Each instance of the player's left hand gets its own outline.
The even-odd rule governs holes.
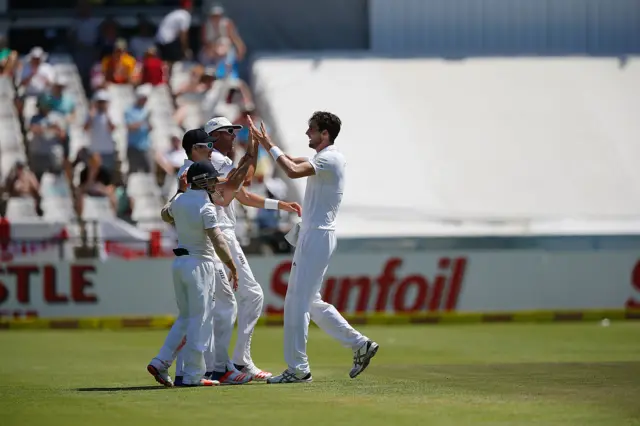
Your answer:
[[[302,210],[300,205],[298,203],[294,202],[282,202],[282,210],[293,213],[296,213],[300,218],[301,216]]]

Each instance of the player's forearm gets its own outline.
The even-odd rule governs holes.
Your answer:
[[[223,263],[231,270],[235,270],[235,266],[233,262],[231,253],[223,234],[219,228],[213,228],[206,231],[214,247],[215,252]]]
[[[298,164],[302,163],[308,160],[306,157],[293,157],[289,155],[285,154],[286,157],[293,162],[293,163]]]
[[[233,173],[229,175],[227,181],[223,185],[225,189],[232,189],[234,193],[238,191],[241,187],[246,177],[252,162],[247,160],[240,165]]]
[[[170,209],[172,202],[183,192],[179,191],[165,204],[165,205],[161,210],[161,216],[162,220],[166,223],[173,224],[174,222],[173,218],[171,215]]]
[[[298,177],[299,170],[299,164],[296,163],[287,156],[283,155],[278,158],[276,162],[285,173],[288,177],[294,179]]]
[[[246,189],[243,189],[237,193],[236,199],[245,206],[250,207],[277,210],[275,209],[284,210],[284,202],[279,200],[266,198],[257,194],[246,191]]]

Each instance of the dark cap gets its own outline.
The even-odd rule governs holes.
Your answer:
[[[182,147],[188,155],[195,144],[202,143],[211,143],[215,142],[214,138],[208,135],[202,128],[188,130],[184,135],[182,139]]]
[[[189,184],[200,181],[205,181],[216,178],[220,175],[209,160],[204,160],[202,161],[196,162],[189,166],[187,173],[187,181]]]

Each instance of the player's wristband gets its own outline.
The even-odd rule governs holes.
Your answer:
[[[264,208],[266,209],[277,210],[278,208],[279,200],[266,198],[264,204]]]
[[[279,148],[276,146],[275,146],[271,148],[269,152],[275,161],[281,156],[284,155],[283,151]]]

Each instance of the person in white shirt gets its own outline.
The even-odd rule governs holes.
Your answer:
[[[231,250],[234,262],[238,267],[239,280],[237,294],[238,314],[237,312],[238,330],[237,340],[232,360],[236,369],[244,373],[251,375],[254,381],[264,381],[271,377],[271,373],[262,370],[255,365],[251,356],[251,340],[253,332],[258,320],[262,313],[264,296],[260,285],[255,278],[235,233],[236,223],[236,216],[234,203],[226,207],[216,206],[221,229]],[[235,131],[243,129],[241,125],[234,125],[225,117],[214,117],[205,124],[204,130],[215,140],[211,157],[211,162],[222,177],[226,177],[234,168],[233,162],[226,154],[231,151],[236,137]],[[242,204],[249,207],[279,210],[300,214],[301,207],[297,204],[278,200],[270,199],[249,192],[243,187],[236,195],[236,200]],[[257,141],[250,139],[247,152],[252,154],[254,171],[258,150]],[[216,379],[216,375],[223,372],[214,372],[213,378]]]
[[[189,45],[189,31],[192,19],[191,12],[193,7],[192,0],[180,0],[180,8],[171,12],[163,18],[158,28],[155,39],[161,57],[168,67],[168,81],[170,81],[173,64],[185,58],[190,59],[193,55]]]
[[[25,58],[25,64],[22,68],[18,83],[18,89],[22,91],[22,94],[16,98],[15,103],[19,114],[22,115],[25,101],[27,97],[38,97],[48,92],[53,84],[55,77],[55,72],[52,65],[45,62],[48,55],[41,47],[37,46],[32,48],[30,52]]]
[[[311,382],[312,376],[306,352],[309,321],[313,320],[319,327],[354,352],[353,366],[349,374],[353,379],[366,368],[378,349],[378,344],[363,335],[352,327],[332,305],[323,301],[320,292],[331,255],[336,247],[336,220],[344,192],[346,160],[334,145],[341,128],[341,120],[333,113],[318,111],[309,119],[306,134],[309,139],[309,146],[318,153],[312,158],[293,158],[284,154],[271,140],[262,123],[259,131],[249,117],[250,128],[259,142],[271,155],[288,177],[293,179],[308,177],[303,204],[302,218],[298,239],[294,241],[295,249],[284,306],[284,353],[288,368],[280,375],[267,380],[271,384]]]
[[[207,368],[207,377],[218,380],[222,384],[242,384],[250,382],[253,377],[248,374],[242,373],[235,368],[229,357],[229,349],[235,319],[236,305],[231,285],[225,277],[224,264],[216,257],[214,264],[217,274],[221,279],[218,283],[215,293],[217,302],[213,314],[214,323],[213,332],[216,343],[213,351],[205,351],[205,361]],[[181,180],[194,162],[205,161],[211,161],[214,140],[202,129],[195,129],[186,133],[183,138],[182,145],[188,157],[178,172],[178,176]],[[248,152],[237,169],[228,174],[224,183],[220,183],[217,191],[212,197],[216,204],[227,206],[231,203],[245,179],[251,164],[252,152]],[[173,200],[178,199],[186,189],[186,185],[181,187],[177,193],[162,210],[161,217],[166,223],[172,223],[173,219],[169,213],[169,208]],[[176,352],[176,386],[180,386],[183,381],[183,360],[182,351]]]
[[[204,378],[206,371],[204,353],[214,345],[211,327],[215,300],[216,272],[214,262],[215,254],[226,264],[230,271],[231,282],[237,281],[237,273],[227,245],[221,234],[215,208],[207,193],[215,191],[219,175],[208,160],[192,164],[187,173],[187,181],[192,186],[169,206],[169,212],[172,216],[177,230],[179,243],[174,251],[177,256],[172,265],[173,280],[179,319],[169,333],[158,355],[148,364],[147,369],[157,382],[167,387],[174,386],[167,370],[174,359],[174,354],[185,341],[181,349],[184,359],[184,374],[182,386],[213,386],[221,383]]]
[[[96,162],[111,171],[115,170],[116,162],[116,147],[113,133],[115,126],[109,112],[109,104],[110,98],[109,93],[105,90],[99,90],[95,94],[84,129],[88,133],[89,139],[89,149]]]

